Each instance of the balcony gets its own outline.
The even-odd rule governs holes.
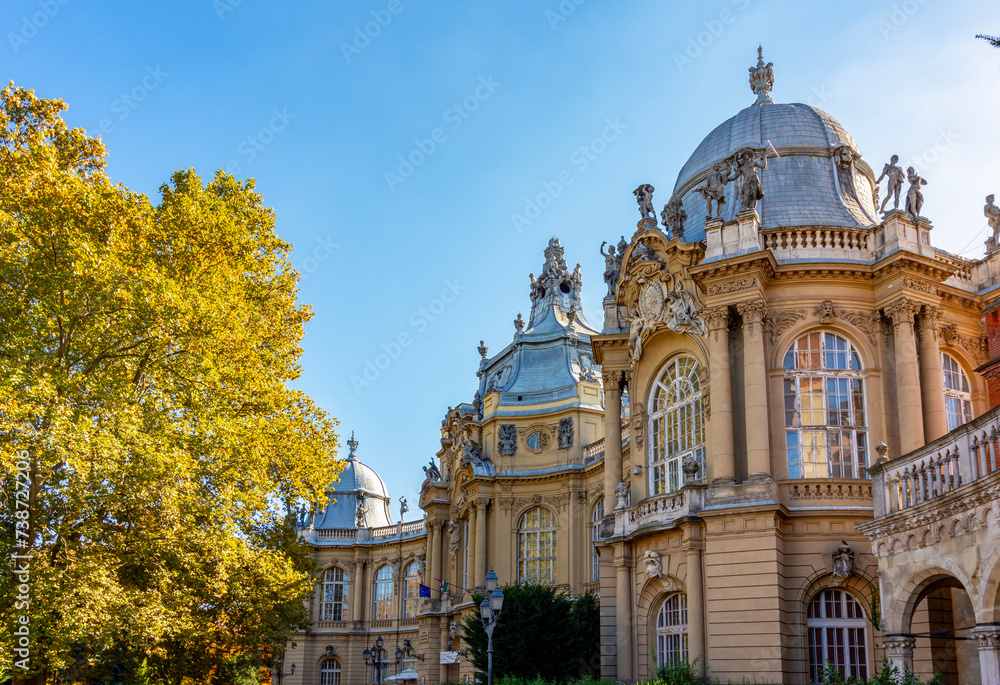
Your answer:
[[[689,485],[676,492],[646,498],[632,507],[616,509],[614,513],[615,523],[613,538],[629,539],[645,532],[673,527],[679,519],[696,513],[704,507],[704,487],[699,485]]]
[[[347,529],[316,529],[308,528],[298,531],[304,541],[316,545],[341,545],[382,543],[390,540],[409,538],[425,534],[426,530],[423,519],[409,522],[403,522],[392,525],[373,528]]]

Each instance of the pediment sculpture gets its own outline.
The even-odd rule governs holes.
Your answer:
[[[651,280],[642,286],[638,296],[636,306],[631,309],[629,347],[632,360],[640,359],[644,342],[656,329],[662,325],[677,333],[703,335],[707,334],[707,327],[699,312],[693,295],[683,288],[679,280],[674,280],[674,289],[670,290],[664,282],[659,280]]]

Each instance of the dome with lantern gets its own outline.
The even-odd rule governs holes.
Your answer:
[[[331,500],[323,510],[319,512],[311,522],[311,528],[318,530],[372,528],[392,525],[389,509],[390,500],[386,485],[376,471],[359,460],[356,453],[358,444],[353,432],[351,438],[348,442],[349,454],[339,475],[339,479],[330,486],[327,493]]]

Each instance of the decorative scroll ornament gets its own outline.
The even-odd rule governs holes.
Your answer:
[[[698,311],[694,298],[689,291],[683,289],[679,280],[675,280],[675,289],[671,292],[663,281],[651,281],[646,283],[639,292],[637,306],[633,309],[629,324],[630,330],[629,342],[631,358],[637,361],[641,356],[644,341],[662,324],[674,332],[685,334],[706,335],[708,328]]]

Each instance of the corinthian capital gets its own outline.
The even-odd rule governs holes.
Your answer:
[[[901,324],[908,324],[912,326],[914,317],[920,310],[920,302],[904,297],[898,299],[883,308],[885,313],[891,320],[893,324],[898,327]]]
[[[743,319],[744,324],[750,334],[755,334],[762,331],[762,324],[767,313],[766,304],[762,298],[748,301],[741,302],[736,305],[738,312]]]
[[[605,392],[621,392],[624,379],[624,371],[606,371],[602,371],[602,379]]]
[[[727,329],[729,318],[729,309],[725,306],[717,307],[703,309],[701,313],[703,318],[706,322],[710,331],[718,331]]]
[[[939,324],[943,314],[938,306],[924,304],[919,321],[919,326],[922,334],[927,332],[936,338]]]

